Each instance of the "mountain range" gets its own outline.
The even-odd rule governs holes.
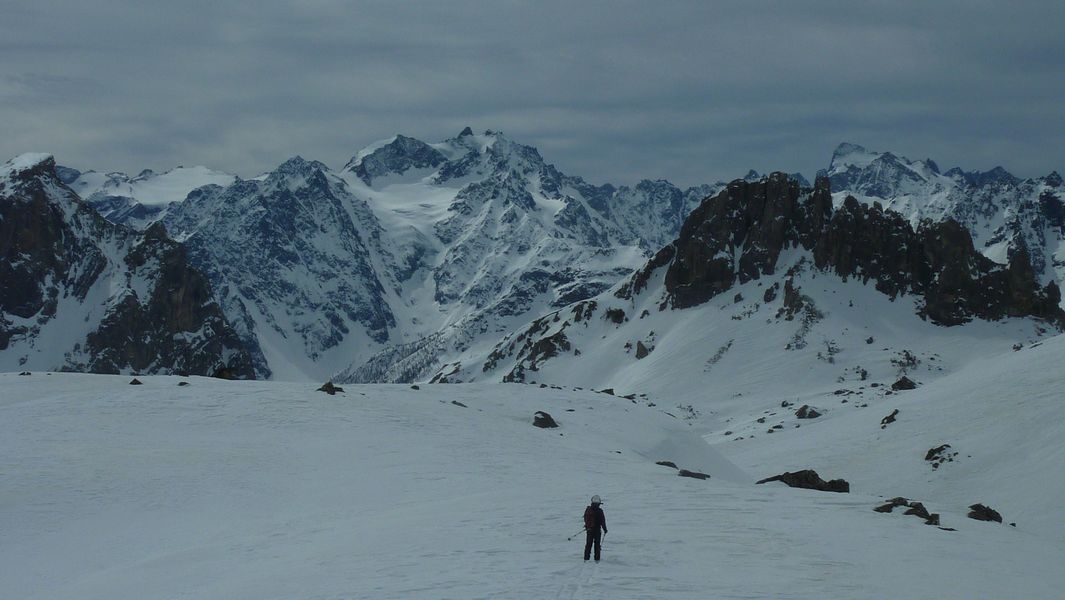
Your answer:
[[[748,175],[741,179],[682,189],[665,181],[644,180],[633,186],[597,185],[559,171],[534,149],[493,131],[477,134],[468,129],[437,144],[399,135],[358,151],[340,171],[296,156],[257,178],[246,179],[200,167],[128,175],[84,172],[25,155],[7,163],[7,174],[32,172],[51,193],[38,195],[41,202],[64,202],[125,236],[149,238],[179,249],[190,270],[203,277],[213,306],[222,313],[227,335],[239,338],[240,358],[231,365],[244,376],[362,382],[445,381],[514,377],[540,368],[548,338],[557,334],[546,322],[605,319],[620,331],[655,313],[676,314],[676,324],[706,312],[719,296],[762,296],[745,320],[779,302],[782,321],[812,319],[801,298],[814,298],[807,279],[838,282],[836,293],[863,294],[849,286],[870,287],[896,305],[910,304],[909,314],[933,331],[969,322],[1034,317],[1043,329],[1060,326],[1058,283],[1065,279],[1065,189],[1058,174],[1022,180],[1000,168],[985,172],[941,171],[932,160],[915,161],[842,143],[813,186],[798,174]],[[33,307],[6,299],[2,312],[8,347],[0,349],[0,358],[25,367],[103,369],[88,359],[67,358],[75,341],[58,353],[24,347],[55,348],[38,330],[19,325]],[[661,330],[630,333],[623,344],[634,355],[668,347]],[[110,361],[109,371],[183,370],[169,357],[155,363]],[[28,188],[8,184],[0,193],[11,207],[24,206]],[[583,355],[610,356],[590,340],[579,344]],[[124,337],[97,338],[114,353],[126,344]],[[5,251],[6,269],[22,263],[12,249]],[[36,270],[25,278],[42,286],[48,275]],[[612,375],[591,378],[613,384]],[[94,345],[86,356],[104,354]]]

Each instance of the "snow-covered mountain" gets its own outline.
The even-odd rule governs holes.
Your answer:
[[[439,353],[490,341],[545,311],[597,294],[618,282],[676,234],[689,211],[724,183],[680,189],[665,181],[643,181],[634,186],[591,185],[579,177],[565,175],[544,161],[537,150],[492,131],[477,135],[467,128],[456,137],[432,144],[401,135],[373,144],[355,155],[340,172],[298,157],[255,179],[244,180],[204,169],[176,169],[163,175],[143,174],[135,178],[60,170],[109,219],[136,226],[159,222],[188,247],[192,262],[209,276],[225,313],[255,357],[258,375],[288,379],[325,378],[344,368],[357,380],[407,380],[432,368]]]
[[[703,381],[708,393],[722,400],[757,389],[760,395],[785,395],[789,393],[832,394],[841,382],[870,380],[889,386],[900,372],[918,364],[963,364],[981,351],[995,353],[1065,328],[1056,282],[1041,283],[1023,252],[1015,253],[1008,265],[998,265],[977,252],[966,229],[952,221],[926,222],[915,231],[901,215],[849,199],[834,209],[828,178],[819,178],[814,188],[803,189],[779,172],[759,182],[736,181],[690,214],[677,240],[663,249],[634,275],[608,292],[548,314],[505,337],[491,351],[453,356],[433,379],[442,382],[493,380],[615,388],[620,392],[690,393],[692,380]],[[799,377],[780,378],[780,372],[800,373]],[[977,348],[958,354],[959,345]],[[734,362],[730,356],[757,360]]]
[[[82,172],[68,167],[58,166],[57,172],[61,180],[108,220],[141,229],[162,218],[170,205],[184,200],[191,190],[207,185],[228,185],[235,181],[235,176],[198,166],[188,168],[180,166],[160,174],[146,169],[134,177],[117,172],[103,174],[93,171]]]
[[[1001,264],[1007,263],[1012,253],[1025,249],[1042,281],[1056,280],[1061,286],[1065,281],[1065,187],[1057,172],[1036,179],[1019,179],[1000,167],[984,172],[967,172],[955,167],[943,173],[932,160],[915,161],[887,152],[874,152],[857,145],[844,143],[836,149],[827,170],[823,172],[830,180],[837,205],[850,195],[865,203],[879,202],[886,208],[903,214],[915,227],[923,220],[942,221],[949,218],[961,223],[970,231],[977,247],[984,255]]]
[[[403,267],[399,276],[406,301],[405,338],[375,356],[354,360],[343,378],[362,381],[405,381],[423,375],[445,351],[459,351],[493,339],[533,316],[607,289],[644,261],[650,251],[675,235],[686,213],[714,188],[706,185],[683,191],[665,181],[644,181],[634,187],[594,186],[577,177],[567,176],[545,162],[536,150],[492,131],[478,136],[467,128],[458,136],[433,145],[402,136],[374,145],[354,157],[342,172],[354,195],[365,199],[392,242],[396,259]]]
[[[347,381],[412,381],[468,368],[472,357],[489,355],[500,338],[543,315],[611,289],[677,237],[685,218],[707,197],[726,187],[724,183],[681,189],[665,181],[644,180],[633,186],[596,185],[560,172],[532,148],[491,130],[479,135],[468,128],[455,137],[434,144],[400,135],[373,144],[355,154],[339,172],[297,156],[258,178],[246,180],[200,167],[128,176],[57,168],[58,175],[110,220],[142,228],[160,222],[187,247],[191,262],[209,276],[221,307],[253,357],[257,375],[289,379],[338,377]],[[915,231],[926,222],[956,221],[967,228],[981,254],[1001,265],[1030,263],[1040,286],[1065,279],[1065,189],[1057,175],[1023,181],[1000,169],[975,174],[955,169],[942,173],[932,160],[915,161],[842,143],[824,174],[832,185],[832,209],[840,210],[846,197],[899,212]],[[934,230],[960,243],[961,233],[949,228]],[[740,182],[755,183],[766,178],[751,170]],[[802,190],[810,187],[799,173],[791,176]],[[980,302],[986,297],[973,288],[974,297],[960,302]],[[882,268],[869,260],[863,268]]]
[[[184,247],[170,240],[160,225],[138,232],[106,221],[60,180],[53,157],[43,154],[24,154],[0,166],[0,371],[27,369],[154,373],[186,372],[209,375],[224,370],[234,377],[253,376],[251,360],[215,302],[208,281],[188,264]]]

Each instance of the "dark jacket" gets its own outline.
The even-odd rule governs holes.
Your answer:
[[[585,513],[586,519],[586,529],[593,529],[597,530],[601,528],[604,533],[608,532],[606,524],[604,512],[599,505],[589,505],[586,509]]]

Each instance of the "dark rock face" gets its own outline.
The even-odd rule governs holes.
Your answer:
[[[782,482],[791,487],[816,490],[821,491],[843,493],[849,493],[849,483],[842,479],[837,479],[829,481],[824,480],[813,470],[808,470],[810,469],[796,472],[788,472],[758,481],[757,484],[761,484],[769,482],[778,481]]]
[[[411,169],[418,169],[436,167],[447,161],[446,157],[426,143],[419,140],[398,134],[393,141],[360,158],[354,159],[344,168],[351,170],[368,185],[372,184],[374,178],[390,174],[402,174]]]
[[[873,281],[878,290],[894,298],[903,293],[924,297],[921,316],[941,325],[956,325],[978,318],[991,320],[1030,316],[1050,320],[1060,327],[1065,326],[1065,313],[1057,306],[1061,294],[1054,282],[1041,287],[1024,249],[1014,253],[1008,266],[997,265],[975,250],[969,231],[953,220],[921,225],[915,232],[901,215],[883,209],[877,202],[868,207],[849,196],[838,210],[833,210],[828,178],[819,177],[812,190],[805,193],[783,173],[774,173],[762,182],[734,181],[718,195],[703,202],[685,222],[676,241],[658,254],[619,291],[619,297],[638,293],[658,266],[667,266],[665,281],[669,302],[675,309],[696,306],[740,283],[776,273],[780,252],[797,246],[812,251],[816,268],[835,273],[845,280],[853,277],[865,282]]]
[[[969,506],[970,510],[967,516],[972,519],[984,521],[991,521],[1001,523],[1003,522],[1001,515],[993,509],[980,503]]]
[[[557,428],[558,425],[551,415],[542,411],[537,411],[534,415],[534,420],[533,425],[542,428]]]
[[[819,412],[814,408],[807,405],[804,405],[796,411],[796,417],[799,419],[813,419],[822,416],[822,413]]]
[[[908,377],[904,376],[895,381],[890,388],[894,391],[912,390],[917,388],[917,384],[908,378]]]
[[[0,351],[18,352],[29,360],[37,334],[52,326],[62,300],[67,318],[79,318],[92,325],[83,339],[69,338],[70,347],[49,349],[57,355],[47,368],[102,373],[184,373],[206,375],[224,366],[244,378],[253,378],[252,359],[214,301],[208,280],[190,266],[184,247],[168,238],[162,225],[153,226],[141,234],[105,221],[60,181],[53,158],[49,157],[27,167],[0,166],[0,282]],[[7,315],[34,320],[32,325],[13,326]],[[103,311],[92,307],[103,303]]]

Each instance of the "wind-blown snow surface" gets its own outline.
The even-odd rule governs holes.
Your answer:
[[[128,386],[126,377],[65,374],[0,375],[0,449],[6,481],[0,491],[0,589],[17,598],[788,598],[1054,598],[1065,583],[1061,532],[1042,527],[1035,510],[1061,522],[1060,490],[1045,484],[1065,467],[1061,451],[1037,442],[1060,433],[1065,407],[1042,390],[1063,352],[1065,337],[1013,354],[994,368],[973,370],[977,380],[937,392],[943,416],[920,413],[973,446],[970,465],[951,474],[958,485],[988,484],[981,492],[1009,486],[997,499],[920,496],[955,533],[924,525],[917,518],[873,513],[879,495],[907,491],[929,476],[927,465],[900,465],[883,484],[858,474],[884,452],[913,452],[924,424],[904,411],[896,429],[881,431],[872,423],[829,420],[802,431],[841,448],[835,456],[813,443],[769,445],[712,447],[700,440],[699,429],[646,405],[603,394],[514,385],[354,386],[333,397],[303,384],[226,381],[149,377],[143,386]],[[812,467],[832,466],[825,476],[851,475],[860,481],[849,496],[750,484],[752,478],[776,473],[805,454]],[[581,561],[580,515],[591,494],[603,495],[610,532],[605,539],[602,565]],[[1019,521],[1017,528],[968,520],[963,515],[968,501],[985,501]],[[1008,370],[1027,404],[1023,413],[1008,410],[994,385]],[[682,478],[653,461],[665,459],[714,475],[708,482]],[[535,409],[551,412],[562,427],[545,430],[530,425]],[[995,456],[1018,456],[1029,450],[1027,469],[1011,473]],[[965,407],[995,419],[955,421],[947,416]],[[888,434],[897,436],[891,444],[860,443]],[[748,466],[746,474],[728,463],[727,453]],[[1031,500],[1024,511],[1011,503],[1013,497]]]

